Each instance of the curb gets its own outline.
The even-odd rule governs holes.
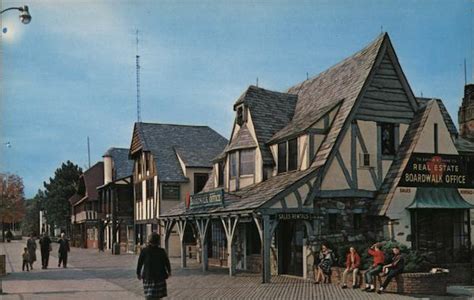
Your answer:
[[[447,293],[458,296],[468,296],[473,297],[474,295],[474,286],[448,286],[447,289]]]

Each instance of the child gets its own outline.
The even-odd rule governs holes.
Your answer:
[[[372,266],[368,269],[364,275],[365,277],[366,286],[365,291],[370,292],[374,292],[375,290],[375,285],[373,281],[373,277],[378,275],[378,274],[382,272],[383,269],[384,259],[385,261],[384,252],[380,249],[382,245],[383,244],[377,243],[373,245],[372,245],[368,251],[369,255],[373,256],[373,262]]]
[[[30,261],[29,257],[28,248],[25,247],[22,256],[23,260],[22,271],[25,271],[25,267],[26,265],[26,269],[29,273],[29,265]]]

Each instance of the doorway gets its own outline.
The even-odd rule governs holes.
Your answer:
[[[299,221],[284,221],[279,224],[278,237],[278,249],[279,273],[297,276],[303,276],[303,240],[305,236],[305,226]]]

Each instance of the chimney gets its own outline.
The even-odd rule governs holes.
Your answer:
[[[111,155],[110,154],[110,150],[103,156],[104,164],[104,184],[107,184],[113,181],[113,160]]]

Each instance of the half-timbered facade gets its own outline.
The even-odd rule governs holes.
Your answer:
[[[99,234],[98,225],[98,210],[99,196],[96,188],[104,184],[104,166],[103,162],[98,162],[88,169],[80,176],[76,194],[73,195],[69,200],[71,205],[72,245],[77,247],[88,248],[98,248],[98,238]]]
[[[227,140],[207,126],[199,126],[147,123],[135,123],[129,155],[134,162],[133,171],[134,201],[135,208],[134,213],[134,218],[136,226],[136,243],[141,246],[146,242],[146,238],[151,232],[163,230],[159,226],[160,214],[179,203],[184,203],[189,195],[197,193],[203,189],[213,168],[212,159],[220,153],[225,147]],[[170,248],[170,255],[179,254],[179,249]],[[178,247],[179,243],[171,242]]]
[[[115,254],[127,252],[134,252],[134,224],[133,211],[134,207],[133,194],[133,181],[132,177],[133,167],[133,161],[128,158],[129,149],[125,148],[111,148],[103,155],[104,169],[104,185],[97,188],[99,193],[98,215],[99,221],[99,250],[110,250]]]
[[[459,249],[472,244],[469,235],[469,212],[474,200],[466,190],[473,191],[472,180],[463,186],[452,182],[447,192],[422,208],[416,206],[428,194],[441,190],[444,186],[432,185],[425,192],[416,184],[408,194],[422,196],[409,198],[400,193],[401,187],[399,180],[410,158],[415,159],[418,153],[434,156],[452,155],[460,157],[456,147],[457,131],[441,100],[419,98],[415,97],[402,70],[388,34],[383,34],[365,48],[327,70],[281,93],[251,86],[233,104],[236,115],[230,140],[224,151],[215,158],[212,176],[206,185],[205,192],[192,197],[187,205],[182,204],[161,215],[166,221],[167,234],[175,225],[182,240],[187,227],[194,228],[199,242],[200,258],[204,271],[214,256],[225,261],[232,276],[236,269],[257,269],[262,272],[264,282],[269,282],[271,274],[288,274],[306,277],[311,270],[311,249],[320,246],[321,241],[330,241],[335,247],[384,239],[396,240],[421,250],[419,242],[423,237],[414,238],[410,231],[420,225],[412,213],[413,208],[420,215],[427,213],[423,209],[438,209],[443,212],[459,211],[458,215],[446,217],[451,226],[462,226],[455,231],[464,239]],[[445,245],[460,242],[451,234],[444,241]],[[470,177],[463,161],[461,174],[468,182]],[[182,265],[186,266],[186,250],[182,245]]]

